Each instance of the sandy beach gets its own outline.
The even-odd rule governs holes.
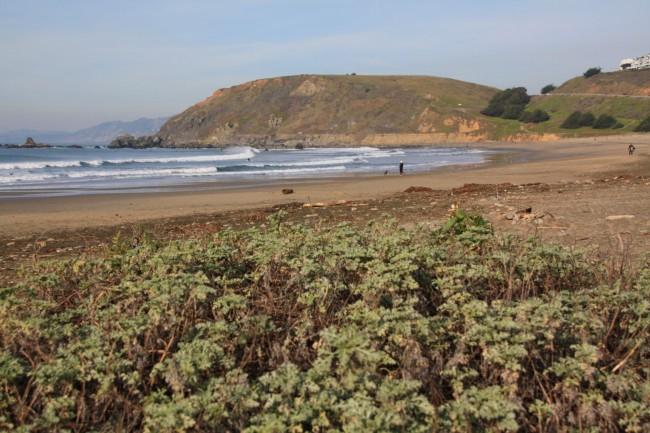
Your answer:
[[[206,184],[190,189],[162,192],[117,193],[58,197],[0,198],[0,234],[3,238],[43,234],[54,231],[127,224],[162,218],[182,217],[243,209],[262,208],[295,202],[309,203],[342,200],[365,200],[385,197],[415,185],[438,189],[455,188],[469,183],[488,184],[508,183],[519,184],[539,182],[548,183],[565,183],[615,171],[642,172],[650,156],[650,135],[635,135],[542,142],[518,143],[499,142],[481,143],[472,147],[501,150],[490,162],[475,166],[458,166],[443,168],[429,173],[408,175],[399,175],[332,178],[323,180],[291,180],[260,187],[236,187],[223,190]],[[637,149],[633,157],[627,156],[628,143],[634,143]],[[282,194],[282,188],[293,188],[295,193],[288,195]]]

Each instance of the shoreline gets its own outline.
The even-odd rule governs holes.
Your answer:
[[[130,185],[83,187],[78,186],[40,187],[36,185],[28,187],[12,189],[0,187],[0,205],[13,201],[52,199],[72,197],[111,196],[125,196],[159,194],[206,192],[247,191],[259,188],[276,187],[283,188],[289,185],[299,185],[323,183],[336,183],[344,181],[387,179],[398,174],[394,171],[387,175],[379,172],[360,171],[339,174],[326,172],[313,177],[298,176],[252,177],[237,179],[220,179],[216,178],[175,183],[165,183],[150,186]],[[440,166],[409,172],[408,163],[405,171],[408,176],[418,176],[435,173],[447,169],[455,170],[482,167],[497,163],[505,159],[512,159],[523,160],[528,158],[524,156],[530,153],[526,148],[510,149],[475,146],[467,144],[453,146],[437,143],[429,146],[421,145],[414,145],[397,147],[393,149],[405,148],[410,149],[418,148],[423,150],[428,148],[478,150],[486,152],[481,162],[452,163]]]
[[[215,188],[214,182],[192,184],[175,191],[124,192],[66,196],[7,198],[0,200],[0,237],[36,235],[56,231],[137,223],[164,218],[196,216],[226,211],[262,208],[299,202],[308,203],[379,198],[403,191],[411,186],[422,186],[437,189],[451,189],[470,183],[486,184],[543,182],[548,183],[568,182],[619,169],[633,170],[650,158],[650,134],[597,138],[560,140],[556,142],[542,142],[520,143],[507,142],[473,143],[467,147],[501,151],[487,157],[488,161],[478,164],[442,167],[429,172],[404,175],[359,175],[312,179],[279,179],[263,186],[240,186],[224,189],[222,184]],[[628,157],[625,143],[635,143],[638,153],[632,158]],[[282,195],[281,188],[294,188],[294,194]]]

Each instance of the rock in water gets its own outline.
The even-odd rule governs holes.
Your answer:
[[[46,148],[51,147],[50,145],[43,143],[38,143],[31,137],[27,137],[27,138],[24,144],[19,147],[28,148]]]
[[[136,137],[126,134],[128,135],[122,135],[116,138],[110,143],[109,148],[134,148],[138,149],[156,147],[164,147],[165,144],[161,137],[155,135],[151,136],[146,136]]]

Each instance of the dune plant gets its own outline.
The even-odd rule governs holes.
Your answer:
[[[371,224],[361,229],[346,225],[321,230],[282,222],[280,215],[268,220],[266,227],[240,231],[225,230],[208,239],[167,242],[148,240],[137,242],[118,241],[104,254],[42,263],[26,270],[21,283],[0,290],[0,430],[30,433],[60,432],[432,432],[646,432],[650,427],[648,364],[650,357],[650,268],[645,264],[638,274],[618,278],[580,252],[530,239],[497,235],[482,217],[458,211],[442,227],[405,229],[393,224]]]

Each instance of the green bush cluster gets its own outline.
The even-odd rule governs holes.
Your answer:
[[[510,236],[497,236],[482,218],[457,212],[443,227],[407,229],[388,224],[371,224],[363,230],[344,225],[324,231],[283,223],[275,216],[264,229],[222,232],[210,239],[172,242],[117,242],[108,255],[47,263],[26,273],[23,283],[0,290],[0,431],[36,432],[460,432],[646,432],[650,427],[650,337],[650,269],[646,266],[639,275],[600,280],[605,271],[576,251]]]
[[[523,87],[516,87],[503,90],[494,95],[485,109],[481,113],[488,116],[495,117],[500,117],[508,119],[518,119],[521,114],[524,110],[526,106],[530,101],[530,97],[527,93],[527,89]]]
[[[609,129],[614,128],[621,124],[613,116],[606,114],[602,114],[595,120],[592,126],[595,129]]]
[[[618,122],[616,118],[607,114],[603,114],[596,118],[591,112],[585,112],[575,111],[565,119],[560,128],[569,129],[577,129],[583,127],[591,127],[595,129],[618,129],[624,126],[622,123]]]
[[[545,111],[540,109],[536,109],[531,112],[529,111],[524,111],[519,118],[520,122],[531,123],[539,123],[547,121],[550,119],[550,115]]]
[[[555,90],[556,90],[556,86],[553,84],[548,84],[541,89],[541,94],[545,95]]]
[[[524,111],[531,99],[527,93],[527,89],[523,87],[516,87],[507,89],[499,92],[491,99],[488,106],[480,112],[484,115],[492,117],[499,117],[505,119],[517,120],[529,123],[537,123],[549,120],[550,116],[545,111],[537,109],[532,112]]]
[[[643,120],[639,123],[635,129],[635,132],[650,132],[650,115]]]
[[[585,70],[584,75],[583,73],[584,78],[589,78],[596,75],[600,74],[602,71],[603,70],[599,67],[591,67],[593,68],[589,68],[586,72]]]
[[[560,128],[571,129],[576,129],[582,127],[592,126],[595,120],[595,116],[590,112],[583,113],[579,111],[575,111],[565,119]]]

